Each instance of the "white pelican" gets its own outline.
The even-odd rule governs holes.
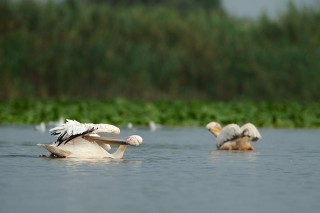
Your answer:
[[[261,137],[260,133],[254,125],[250,123],[248,123],[244,125],[240,128],[237,124],[230,124],[222,128],[220,124],[216,122],[211,122],[206,125],[206,127],[216,138],[216,145],[218,149],[223,150],[254,150],[254,148],[251,144],[250,142],[259,140]]]
[[[56,141],[49,145],[47,144],[37,144],[51,152],[51,156],[56,157],[71,157],[94,158],[103,158],[107,157],[109,158],[118,159],[122,158],[126,149],[127,145],[138,146],[142,143],[142,139],[140,136],[136,135],[129,136],[128,138],[120,138],[100,137],[98,133],[120,134],[120,129],[115,126],[107,124],[98,124],[86,123],[82,124],[74,120],[68,120],[67,118],[67,122],[49,130],[52,135],[56,135],[57,137]],[[119,145],[119,148],[112,154],[108,152],[111,148],[109,144]]]

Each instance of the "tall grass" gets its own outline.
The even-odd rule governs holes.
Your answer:
[[[10,100],[32,98],[113,98],[168,99],[237,100],[298,101],[319,101],[318,83],[320,79],[320,9],[298,9],[293,5],[278,19],[272,20],[265,16],[256,21],[252,21],[235,18],[218,9],[207,10],[200,8],[193,10],[182,11],[172,7],[143,5],[125,6],[104,4],[74,3],[64,3],[24,1],[13,2],[9,1],[0,1],[0,100]]]

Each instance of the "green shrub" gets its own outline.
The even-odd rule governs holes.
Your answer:
[[[0,103],[0,124],[34,124],[58,120],[61,117],[69,119],[75,119],[81,122],[108,123],[121,126],[125,126],[130,122],[135,126],[147,126],[150,121],[166,126],[183,126],[204,127],[209,121],[217,121],[223,124],[234,123],[243,124],[250,121],[260,127],[273,128],[320,128],[320,119],[319,103],[269,103],[263,102],[259,103],[247,102],[215,102],[193,101],[157,101],[153,102],[141,101],[129,101],[121,99],[114,100],[105,100],[101,101],[93,100],[68,101],[64,100],[51,100],[41,101],[37,100],[19,101],[8,101]]]

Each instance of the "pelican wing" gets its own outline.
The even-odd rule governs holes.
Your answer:
[[[217,146],[219,147],[225,143],[231,141],[232,141],[240,137],[241,137],[242,130],[241,129],[238,125],[234,124],[230,124],[224,127],[223,127],[220,133],[217,138]]]
[[[243,137],[244,136],[245,136],[249,137],[252,141],[256,141],[260,139],[261,137],[261,136],[258,130],[253,124],[249,123],[246,124],[241,127]]]
[[[49,130],[52,136],[56,134],[57,138],[56,142],[58,147],[60,144],[64,143],[64,144],[77,137],[83,135],[94,133],[110,133],[119,134],[121,130],[117,127],[112,125],[106,124],[98,124],[86,123],[82,124],[77,121],[73,120],[68,120],[67,118],[67,122],[63,124]]]

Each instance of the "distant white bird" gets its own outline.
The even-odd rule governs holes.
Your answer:
[[[149,123],[148,123],[150,131],[152,131],[152,132],[157,130],[157,129],[161,128],[161,125],[157,124],[153,121],[151,121],[153,120],[149,121]]]
[[[206,127],[216,138],[216,145],[218,149],[225,150],[254,150],[254,148],[251,144],[250,142],[260,140],[261,136],[258,130],[253,124],[249,123],[248,123],[244,125],[240,128],[237,124],[230,124],[222,128],[220,124],[216,122],[211,122],[206,125]]]
[[[51,133],[51,135],[56,135],[57,137],[56,141],[49,145],[47,144],[37,144],[51,152],[51,156],[60,157],[72,157],[95,158],[104,158],[106,157],[111,158],[118,159],[122,158],[126,149],[127,145],[138,146],[142,143],[142,139],[140,136],[136,135],[129,136],[128,138],[119,138],[101,137],[97,134],[99,133],[120,134],[120,129],[115,126],[107,124],[80,123],[74,120],[68,120],[67,118],[67,122],[49,130]],[[112,154],[108,152],[111,148],[110,144],[119,145],[119,148]]]
[[[130,121],[127,126],[127,127],[129,130],[133,130],[133,125]]]
[[[43,122],[42,122],[38,125],[37,125],[34,127],[36,131],[43,132],[47,131],[46,130],[46,124]]]

